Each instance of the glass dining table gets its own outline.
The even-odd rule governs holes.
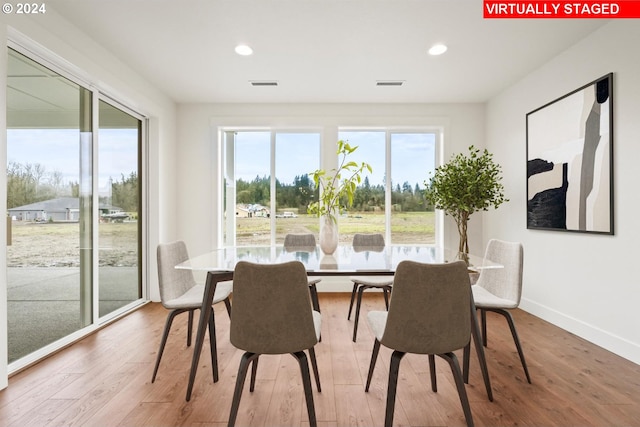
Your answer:
[[[454,251],[434,246],[422,245],[387,245],[379,247],[354,247],[349,245],[339,246],[333,254],[329,255],[323,253],[318,246],[307,247],[297,247],[293,250],[287,249],[280,245],[271,246],[250,246],[226,247],[193,257],[175,267],[179,269],[187,269],[206,272],[205,289],[193,353],[186,400],[190,400],[202,348],[212,309],[212,302],[217,282],[232,280],[236,263],[240,261],[259,263],[279,263],[291,261],[300,261],[305,267],[309,276],[394,275],[397,265],[406,260],[427,263],[445,263],[463,259],[467,262],[470,273],[477,273],[483,269],[492,268],[502,268],[502,264],[471,254],[460,254]],[[492,392],[482,342],[475,312],[475,306],[472,299],[472,335],[489,400],[493,400]],[[464,349],[464,380],[468,381],[470,345]],[[217,363],[213,365],[213,381],[218,382]]]

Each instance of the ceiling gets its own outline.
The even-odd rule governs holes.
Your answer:
[[[316,103],[371,102],[409,103],[420,102],[485,102],[607,22],[603,20],[525,19],[483,19],[481,0],[133,0],[47,0],[47,9],[52,8],[178,103],[274,102]],[[427,54],[428,47],[441,41],[450,47],[444,55],[433,57]],[[245,57],[236,55],[234,46],[244,42],[254,49],[254,55]],[[400,80],[403,86],[377,87],[378,80]],[[253,87],[251,80],[279,82],[277,87]]]

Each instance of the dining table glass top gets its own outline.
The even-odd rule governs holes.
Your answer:
[[[286,248],[281,245],[271,246],[248,246],[226,247],[193,257],[175,267],[200,271],[232,271],[238,261],[245,261],[264,264],[269,263],[279,263],[291,261],[298,261],[302,262],[310,275],[369,274],[393,274],[400,262],[407,260],[426,263],[445,263],[463,259],[463,255],[455,251],[428,245],[387,245],[383,247],[354,247],[350,245],[340,245],[332,255],[324,254],[318,246],[301,248]],[[469,269],[473,271],[485,268],[500,268],[501,265],[479,256],[470,254],[466,256],[468,261]]]

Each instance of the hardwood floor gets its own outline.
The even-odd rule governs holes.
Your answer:
[[[11,377],[8,388],[0,392],[0,426],[226,426],[241,352],[229,343],[228,328],[229,320],[223,306],[216,306],[220,382],[213,384],[207,343],[204,349],[191,401],[184,401],[192,352],[186,346],[186,314],[177,318],[154,385],[150,380],[167,311],[161,305],[152,303],[34,366]],[[471,374],[467,390],[476,426],[640,426],[640,367],[517,309],[514,315],[534,384],[527,383],[506,323],[502,318],[488,313],[489,346],[486,352],[494,396],[494,402],[488,402],[476,357],[471,358]],[[357,344],[351,341],[353,322],[346,319],[350,294],[319,294],[323,318],[322,340],[316,347],[323,392],[314,391],[315,407],[319,426],[383,426],[390,351],[382,346],[370,392],[364,393],[364,387],[373,341],[366,319],[366,311],[384,309],[381,294],[369,293],[364,299]],[[308,426],[308,420],[298,365],[292,356],[261,356],[256,390],[250,394],[246,383],[237,421],[237,426]],[[407,355],[401,363],[394,424],[405,426],[465,425],[465,420],[448,365],[437,357],[438,393],[431,392],[427,356]]]

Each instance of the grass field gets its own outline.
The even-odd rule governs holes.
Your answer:
[[[400,244],[404,243],[431,244],[435,242],[435,212],[411,212],[409,213],[393,213],[391,224],[391,237],[392,243]],[[350,244],[355,233],[385,233],[385,216],[381,214],[363,213],[339,217],[339,229],[340,243]],[[270,238],[270,218],[237,218],[237,245],[269,244]],[[276,218],[276,226],[277,242],[281,243],[286,233],[312,233],[318,237],[320,223],[317,217],[309,215],[300,215],[296,218]]]
[[[25,221],[13,221],[11,227],[11,244],[7,248],[7,267],[78,267],[80,258],[80,235],[78,222],[42,223],[37,223]],[[134,266],[138,265],[137,231],[138,223],[134,222],[112,222],[99,224],[99,265],[104,266]]]
[[[80,250],[79,223],[75,222],[63,223],[36,223],[24,221],[13,221],[11,228],[11,244],[7,248],[7,267],[75,267],[79,265]],[[99,265],[104,266],[135,266],[138,262],[137,238],[138,223],[134,221],[119,223],[99,223]],[[392,243],[400,244],[404,243],[427,244],[434,243],[435,228],[434,212],[420,212],[418,213],[394,213],[392,217],[391,234]],[[364,213],[339,217],[339,229],[340,243],[350,244],[355,233],[385,233],[384,214]],[[265,245],[270,243],[270,218],[237,218],[237,245]],[[282,243],[285,233],[313,233],[317,238],[319,231],[319,221],[317,217],[308,215],[300,215],[295,218],[280,218],[276,220],[277,243]]]

